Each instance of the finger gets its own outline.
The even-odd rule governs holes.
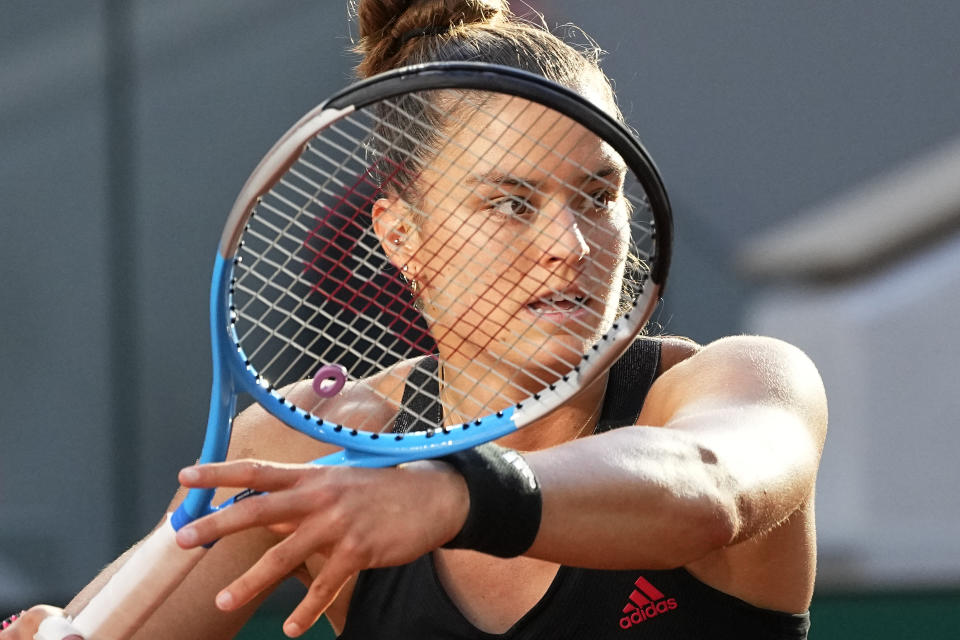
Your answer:
[[[297,529],[298,523],[293,521],[287,521],[269,525],[266,528],[273,533],[280,537],[285,537],[291,534]]]
[[[219,487],[250,488],[259,491],[275,491],[290,486],[296,482],[305,465],[290,465],[254,460],[240,460],[231,462],[196,465],[182,469],[177,478],[183,486],[193,488],[210,488]]]
[[[290,637],[298,637],[313,625],[331,605],[346,583],[355,573],[367,567],[367,563],[353,553],[342,553],[335,550],[323,565],[308,589],[307,593],[285,622],[283,628],[285,634]]]
[[[46,618],[52,616],[63,616],[63,610],[49,605],[36,605],[25,611],[21,612],[5,627],[0,632],[3,638],[33,638],[41,622]]]
[[[280,491],[281,492],[257,495],[246,498],[227,507],[198,519],[177,531],[176,539],[181,548],[191,548],[213,542],[231,534],[252,528],[274,525],[282,525],[298,520],[304,516],[306,509],[303,498],[297,493]]]
[[[4,630],[8,628],[13,625],[15,621],[22,617],[26,612],[21,610],[19,613],[13,614],[4,619],[0,624],[0,631]]]
[[[228,611],[241,607],[253,599],[264,590],[286,578],[304,563],[307,557],[316,553],[318,548],[323,546],[323,542],[318,535],[303,535],[303,531],[298,531],[272,547],[249,569],[217,595],[216,604],[221,610]]]

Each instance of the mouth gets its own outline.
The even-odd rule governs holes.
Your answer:
[[[568,316],[587,311],[591,299],[584,295],[578,295],[574,293],[552,293],[538,298],[527,304],[527,308],[537,316]]]

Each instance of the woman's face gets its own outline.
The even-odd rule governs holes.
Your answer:
[[[424,314],[446,360],[488,358],[520,363],[532,357],[544,368],[567,370],[609,326],[616,315],[630,232],[629,208],[622,194],[625,166],[619,155],[580,125],[539,105],[515,98],[496,98],[476,109],[460,108],[461,122],[447,128],[448,139],[417,180],[420,200],[411,210],[396,216],[404,220],[403,257],[391,257],[418,286]]]

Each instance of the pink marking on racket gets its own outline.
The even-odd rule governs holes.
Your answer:
[[[4,630],[11,626],[18,618],[24,614],[22,610],[19,614],[14,614],[3,620],[0,624],[0,630]]]
[[[314,376],[312,382],[312,388],[317,395],[328,398],[336,395],[342,389],[346,382],[347,374],[345,367],[337,364],[329,364],[321,367]]]

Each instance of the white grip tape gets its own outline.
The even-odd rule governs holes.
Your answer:
[[[185,550],[176,545],[174,528],[169,523],[169,513],[165,522],[141,543],[135,551],[73,620],[53,617],[43,620],[34,640],[61,640],[72,634],[79,634],[86,640],[127,640],[176,588],[206,552],[204,548]]]
[[[82,636],[81,632],[72,625],[71,619],[58,616],[51,616],[44,619],[41,623],[37,632],[34,636],[34,640],[59,640],[71,636]]]

